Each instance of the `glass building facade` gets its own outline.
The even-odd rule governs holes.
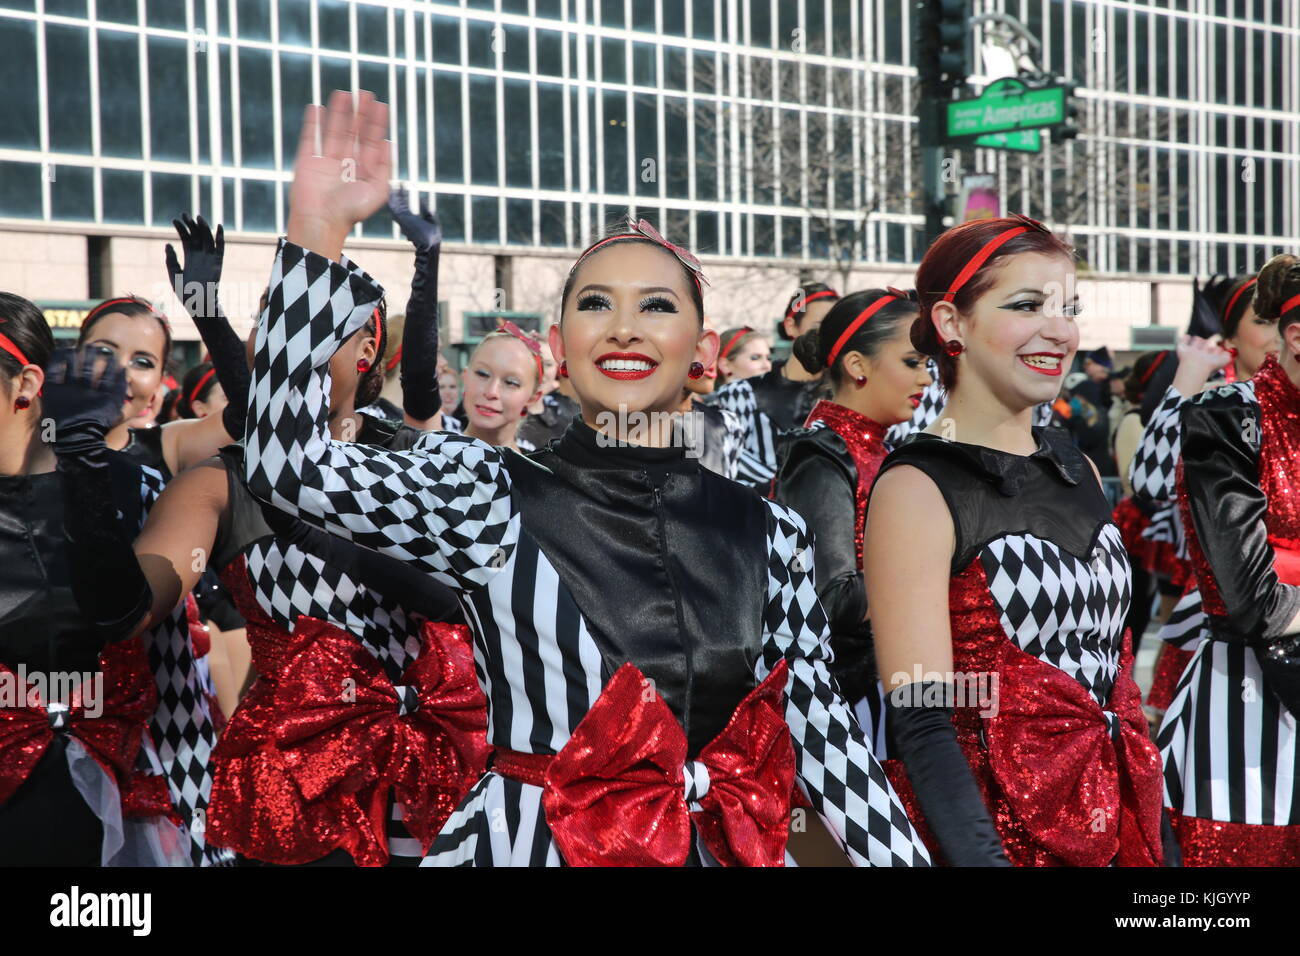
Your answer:
[[[165,227],[180,209],[199,209],[233,230],[273,233],[284,230],[286,195],[302,107],[337,89],[367,88],[391,104],[396,178],[433,197],[448,241],[513,250],[581,247],[630,208],[702,253],[737,259],[850,259],[868,263],[911,263],[923,252],[910,0],[472,0],[457,3],[398,0],[0,0],[0,56],[12,81],[0,103],[0,229],[8,222]],[[1300,235],[1300,7],[1296,0],[974,0],[974,12],[1011,12],[1042,40],[1042,67],[1078,83],[1081,136],[1032,156],[973,150],[951,153],[958,169],[997,173],[1006,204],[1069,232],[1091,269],[1103,274],[1183,274],[1247,270]],[[397,237],[383,211],[358,229],[367,237]]]

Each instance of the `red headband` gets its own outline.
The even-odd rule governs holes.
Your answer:
[[[1020,223],[1020,225],[1009,228],[985,243],[978,253],[970,260],[957,276],[947,292],[942,296],[942,301],[952,302],[961,289],[985,263],[998,248],[1015,236],[1034,230],[1046,233],[1050,230],[1042,223],[1021,214],[1011,214],[1008,218]]]
[[[822,299],[830,297],[839,298],[839,293],[833,290],[826,289],[801,298],[797,298],[789,307],[784,318],[791,318],[798,312],[804,311],[809,303]]]
[[[747,335],[754,333],[756,330],[750,327],[746,326],[741,328],[731,336],[727,343],[722,349],[719,354],[719,359],[726,358],[732,348],[743,338]]]
[[[402,355],[402,346],[399,344],[393,357],[388,362],[385,367],[385,372],[388,373],[395,369],[400,363]]]
[[[1229,300],[1223,312],[1223,319],[1226,321],[1230,316],[1234,307],[1239,299],[1245,291],[1257,283],[1257,276],[1246,281],[1232,296]]]
[[[827,355],[826,364],[828,368],[832,366],[841,350],[857,330],[886,305],[891,302],[900,300],[906,297],[891,289],[887,294],[880,297],[865,308],[846,328],[836,341]]]
[[[1300,306],[1300,293],[1285,301],[1279,312],[1279,318],[1284,317],[1287,313]]]
[[[2,333],[0,333],[0,348],[11,355],[18,360],[20,364],[24,366],[32,364],[14,342]]]
[[[382,313],[379,307],[376,307],[372,313],[376,326],[376,354],[382,357],[385,341],[385,327]]]
[[[539,342],[524,332],[512,321],[504,320],[497,329],[485,336],[485,340],[494,335],[508,335],[522,342],[532,354],[536,364],[537,374],[537,382],[539,389],[543,381],[543,361]]]
[[[1170,353],[1169,351],[1162,351],[1157,357],[1140,380],[1140,385],[1145,387],[1161,364]]]
[[[170,330],[166,317],[147,302],[133,296],[125,296],[106,300],[89,311],[83,319],[81,326],[83,330],[89,325],[92,319],[98,314],[117,304],[129,303],[146,308]]]
[[[188,403],[191,407],[205,385],[213,376],[215,372],[215,366],[203,374],[187,399]]]

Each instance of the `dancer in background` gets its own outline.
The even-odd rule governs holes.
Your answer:
[[[539,398],[543,373],[543,365],[539,343],[521,330],[512,322],[506,321],[496,330],[484,337],[471,355],[464,374],[463,404],[468,421],[463,434],[494,446],[526,451],[536,450],[518,438],[518,432],[531,404]]]
[[[813,407],[804,429],[793,431],[776,484],[774,498],[803,517],[813,538],[819,600],[829,616],[833,659],[829,667],[879,758],[886,754],[883,705],[867,614],[868,600],[862,577],[862,539],[868,493],[888,450],[883,439],[889,426],[908,420],[931,381],[926,360],[910,343],[910,329],[918,311],[914,295],[891,289],[852,293],[837,302],[819,327],[798,337],[793,351],[805,369],[824,372],[834,394]]]
[[[215,367],[209,362],[203,362],[188,370],[183,377],[180,388],[177,409],[179,417],[186,419],[201,419],[213,414],[220,414],[228,403],[225,393],[215,375]]]
[[[772,369],[770,349],[766,335],[748,326],[726,329],[720,336],[721,344],[718,361],[716,386],[720,387],[731,381],[742,380],[765,374]]]
[[[1280,254],[1263,267],[1253,291],[1253,311],[1260,319],[1276,319],[1280,337],[1279,358],[1267,357],[1251,379],[1200,392],[1181,405],[1179,503],[1209,633],[1184,672],[1157,736],[1165,765],[1165,790],[1188,865],[1293,866],[1300,862],[1300,803],[1295,786],[1300,770],[1294,715],[1300,710],[1300,654],[1296,647],[1300,626],[1300,503],[1294,475],[1300,456],[1300,258]]]
[[[289,230],[273,265],[271,307],[260,326],[246,459],[249,487],[275,507],[404,561],[459,592],[474,632],[476,664],[487,691],[493,763],[435,840],[428,864],[782,864],[795,779],[857,864],[924,864],[925,855],[825,668],[825,616],[818,605],[802,520],[703,468],[667,443],[692,362],[704,369],[716,359],[717,335],[703,330],[701,277],[696,259],[641,221],[585,250],[569,272],[550,346],[568,372],[584,415],[551,447],[528,458],[465,437],[429,432],[406,454],[329,440],[326,393],[330,357],[362,324],[383,292],[366,273],[339,260],[345,236],[383,201],[390,166],[387,108],[363,92],[354,115],[351,95],[335,92],[325,116],[314,106],[305,115],[291,194]],[[595,429],[602,415],[653,413],[652,445],[631,445],[623,428]],[[630,776],[602,798],[578,797],[582,776],[622,777]],[[628,752],[660,771],[648,775],[619,760]],[[313,150],[322,117],[324,156]],[[293,396],[286,402],[264,401],[284,388]],[[358,172],[354,179],[338,175],[344,163]]]
[[[1149,525],[1153,508],[1150,502],[1133,495],[1129,477],[1129,465],[1139,443],[1143,429],[1141,411],[1148,386],[1153,376],[1173,354],[1168,350],[1144,353],[1136,362],[1125,382],[1126,398],[1129,405],[1118,424],[1115,440],[1116,465],[1121,478],[1124,495],[1113,510],[1112,517],[1120,532],[1132,568],[1133,596],[1126,624],[1132,636],[1135,654],[1149,623],[1156,594],[1156,581],[1149,562],[1149,547],[1141,532]]]
[[[949,440],[933,428],[890,453],[871,492],[864,543],[864,573],[879,671],[885,683],[891,777],[944,860],[953,865],[1154,865],[1162,862],[1159,756],[1148,736],[1123,627],[1130,597],[1128,563],[1096,470],[1059,429],[1032,427],[1034,406],[1052,400],[1078,346],[1077,303],[1061,298],[1074,284],[1073,252],[1038,222],[1017,217],[968,222],[947,231],[929,248],[916,274],[920,313],[911,333],[916,350],[936,359],[948,394]],[[980,675],[996,675],[997,687],[979,685]]]
[[[153,749],[148,727],[158,699],[141,637],[151,592],[131,549],[131,538],[140,525],[142,501],[153,492],[139,465],[109,451],[104,437],[119,420],[128,389],[122,368],[91,350],[54,352],[54,338],[40,310],[26,299],[0,292],[0,544],[0,679],[10,690],[0,710],[0,864],[11,866],[186,865],[189,861],[179,830],[168,820],[170,809],[163,778],[144,772]]]
[[[770,370],[756,377],[731,381],[717,389],[711,401],[736,415],[746,426],[746,441],[741,456],[737,480],[767,494],[778,468],[778,440],[780,433],[801,425],[822,392],[819,376],[805,369],[795,356],[787,360],[772,363]],[[841,296],[824,283],[811,283],[793,294],[778,332],[788,342],[818,326]]]
[[[206,555],[246,620],[257,675],[217,744],[207,834],[212,843],[240,853],[245,860],[277,865],[415,865],[440,827],[483,768],[482,699],[455,596],[399,562],[357,548],[261,506],[246,488],[242,448],[230,445],[217,458],[181,474],[163,493],[135,547],[154,587],[154,619],[163,621],[200,576],[192,555]],[[366,315],[364,328],[333,356],[329,416],[335,437],[392,449],[409,449],[420,433],[411,427],[356,411],[374,404],[385,372],[375,358],[385,352],[385,311],[380,300]],[[436,302],[436,274],[426,253],[436,249],[436,225],[426,213],[402,223],[418,252],[403,342],[403,400],[408,416],[436,411],[437,325],[425,303]],[[354,698],[338,708],[337,688],[350,682]]]

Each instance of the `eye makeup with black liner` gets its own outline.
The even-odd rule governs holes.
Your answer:
[[[611,299],[605,294],[594,292],[585,292],[578,296],[575,308],[580,311],[594,311],[596,307],[603,308],[610,311],[613,307]]]
[[[675,303],[670,300],[666,297],[661,295],[649,295],[642,299],[639,305],[639,311],[656,311],[668,313],[676,313],[678,309]]]

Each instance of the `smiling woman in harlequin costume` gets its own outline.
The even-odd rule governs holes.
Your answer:
[[[1188,865],[1294,866],[1300,862],[1300,754],[1294,722],[1300,710],[1300,586],[1300,502],[1294,473],[1300,457],[1300,258],[1281,254],[1260,270],[1252,308],[1261,319],[1277,319],[1280,336],[1278,358],[1267,357],[1252,378],[1203,391],[1181,404],[1179,507],[1209,632],[1185,670],[1157,736],[1165,764],[1165,790]]]
[[[862,541],[867,495],[888,450],[883,439],[888,428],[909,419],[931,381],[926,360],[910,342],[910,327],[918,312],[914,295],[896,290],[874,290],[852,293],[836,303],[819,327],[798,337],[794,352],[804,369],[823,371],[834,390],[832,399],[819,401],[789,444],[776,485],[775,499],[804,517],[814,538],[819,597],[831,621],[832,671],[878,756],[885,752],[882,696],[879,689],[867,616],[867,598],[862,579]]]
[[[1147,733],[1123,625],[1129,602],[1129,565],[1095,470],[1061,430],[1031,426],[1034,406],[1055,396],[1078,343],[1071,250],[1036,221],[1017,217],[969,222],[945,232],[925,255],[915,278],[921,307],[911,337],[918,351],[937,358],[946,389],[950,440],[933,427],[893,452],[883,463],[869,503],[863,564],[878,665],[885,687],[891,775],[940,856],[951,865],[1157,865],[1162,859],[1159,757]]]
[[[799,517],[704,469],[667,442],[690,367],[714,362],[717,336],[703,330],[700,277],[695,259],[643,225],[592,245],[570,271],[551,345],[581,401],[582,415],[551,448],[527,457],[461,436],[428,432],[409,453],[332,442],[325,417],[329,357],[365,318],[382,291],[361,269],[340,259],[344,238],[383,201],[390,167],[386,107],[363,92],[354,117],[351,95],[335,92],[327,112],[309,107],[296,164],[288,235],[273,266],[271,304],[259,328],[246,454],[249,485],[270,503],[358,543],[400,558],[458,591],[474,634],[476,666],[488,697],[491,767],[447,822],[425,862],[432,865],[783,863],[791,800],[797,782],[856,864],[920,865],[928,858],[825,668],[826,619],[817,602],[806,533]],[[656,444],[631,445],[592,426],[599,414],[647,412]],[[338,175],[345,159],[356,163],[355,182]],[[322,156],[312,146],[323,122]]]

